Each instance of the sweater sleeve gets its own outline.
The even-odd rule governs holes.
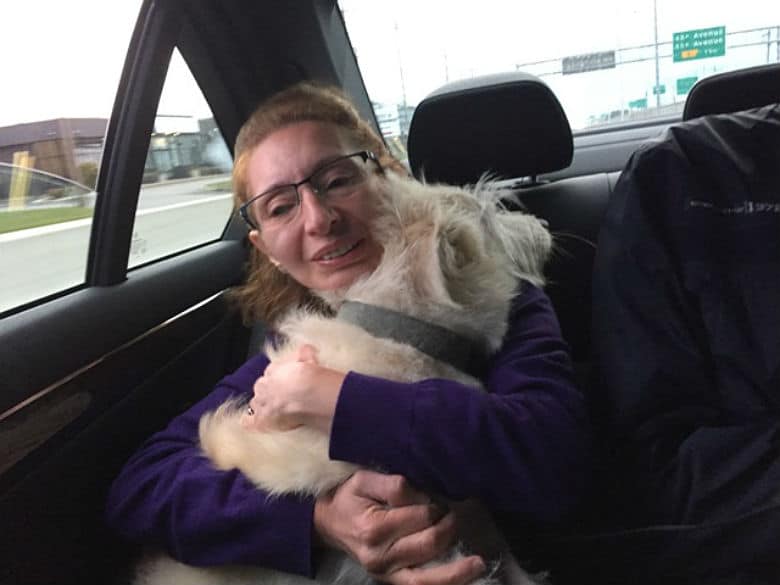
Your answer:
[[[208,396],[172,421],[166,429],[152,436],[127,463],[110,490],[106,508],[108,524],[128,539],[164,547],[174,558],[193,565],[252,564],[308,576],[312,575],[312,533],[313,499],[294,496],[279,496],[272,499],[255,487],[237,470],[225,472],[215,469],[200,450],[198,443],[198,423],[202,414],[213,409],[232,396],[251,395],[254,381],[262,374],[269,360],[263,355],[254,358],[222,381]]]
[[[582,396],[573,384],[569,354],[547,295],[537,288],[525,283],[523,293],[516,298],[510,318],[510,328],[498,353],[492,359],[485,380],[486,391],[448,380],[432,379],[409,384],[393,382],[350,372],[343,385],[334,416],[330,446],[330,457],[406,476],[416,486],[454,499],[479,498],[493,511],[506,510],[537,522],[554,522],[570,509],[581,493],[590,452],[590,434]]]

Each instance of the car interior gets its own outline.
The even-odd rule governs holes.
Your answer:
[[[410,128],[409,147],[410,166],[414,174],[427,180],[456,184],[476,184],[487,168],[500,177],[522,177],[526,179],[518,183],[521,208],[546,220],[555,240],[553,258],[546,268],[547,283],[546,290],[554,304],[565,338],[569,344],[577,375],[581,382],[586,382],[589,369],[589,340],[590,316],[580,308],[590,306],[590,274],[599,224],[611,190],[620,172],[615,171],[548,179],[551,174],[564,171],[571,165],[574,150],[572,132],[562,107],[550,88],[540,78],[524,73],[514,73],[453,83],[436,91],[418,105]],[[457,114],[463,126],[457,128],[447,122]]]
[[[209,391],[217,381],[257,351],[264,324],[246,324],[224,293],[242,280],[249,247],[241,220],[233,213],[220,239],[129,269],[133,225],[155,113],[172,51],[180,51],[213,111],[220,132],[231,146],[241,125],[261,99],[298,80],[314,79],[342,86],[368,120],[377,121],[336,1],[146,0],[142,6],[127,55],[104,146],[84,284],[20,306],[0,315],[0,517],[0,583],[31,584],[121,582],[140,549],[111,534],[102,521],[106,490],[125,461],[154,431]],[[591,380],[591,273],[601,219],[623,166],[635,150],[681,120],[667,119],[628,124],[603,132],[574,134],[560,103],[546,83],[536,75],[514,72],[449,83],[427,96],[416,108],[409,133],[409,166],[416,177],[431,181],[471,184],[488,171],[517,185],[521,207],[547,221],[555,242],[555,254],[548,268],[548,290],[572,354],[578,383],[586,393]],[[711,76],[693,87],[685,104],[684,120],[746,109],[780,101],[780,65],[768,65]]]

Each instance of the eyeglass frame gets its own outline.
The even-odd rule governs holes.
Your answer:
[[[373,161],[376,165],[381,174],[385,171],[378,158],[372,151],[367,150],[363,150],[339,156],[318,166],[309,176],[296,183],[283,184],[272,188],[252,197],[240,206],[238,210],[239,214],[244,222],[253,230],[260,230],[261,226],[255,224],[250,215],[248,210],[250,205],[262,197],[281,189],[292,187],[296,194],[298,209],[301,203],[301,195],[299,191],[299,187],[307,183],[309,183],[314,193],[319,197],[321,197],[319,190],[310,183],[311,179],[323,170],[340,161],[358,156],[362,158],[364,164],[369,160]]]

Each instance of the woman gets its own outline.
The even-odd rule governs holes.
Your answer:
[[[484,561],[476,555],[434,568],[420,568],[450,546],[456,537],[456,518],[432,502],[431,494],[452,499],[479,498],[500,521],[521,535],[561,520],[577,501],[584,479],[589,440],[582,398],[572,385],[569,357],[548,299],[541,290],[525,283],[513,307],[510,330],[484,378],[487,393],[451,381],[429,380],[409,385],[321,367],[309,357],[268,367],[267,357],[258,355],[222,381],[212,393],[149,440],[129,462],[113,486],[108,503],[108,521],[126,537],[164,545],[172,556],[192,565],[253,564],[305,575],[315,573],[317,546],[337,547],[357,558],[375,578],[392,583],[468,583],[484,571]],[[371,234],[372,201],[369,177],[404,170],[352,105],[339,91],[303,82],[265,101],[246,123],[237,138],[233,188],[254,248],[250,279],[237,295],[249,317],[271,323],[288,308],[313,301],[309,290],[329,291],[343,287],[376,267],[383,252]],[[253,395],[244,424],[258,428],[291,428],[305,423],[330,432],[330,457],[391,473],[360,472],[329,494],[315,500],[291,495],[269,499],[237,471],[217,472],[198,448],[198,420],[233,395]],[[346,185],[334,169],[351,169]]]

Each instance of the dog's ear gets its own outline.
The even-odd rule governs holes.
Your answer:
[[[474,279],[478,277],[476,268],[484,261],[484,240],[477,228],[479,224],[458,219],[440,227],[438,234],[438,262],[443,285],[452,301],[461,305],[471,303],[473,295]]]
[[[545,224],[534,216],[520,212],[502,211],[494,216],[485,228],[492,230],[500,245],[511,260],[515,270],[514,277],[528,280],[539,286],[544,285],[544,267],[551,253],[552,238]]]
[[[441,227],[439,238],[439,259],[442,271],[445,274],[458,272],[479,259],[481,248],[481,238],[472,225],[460,221],[456,221]]]

